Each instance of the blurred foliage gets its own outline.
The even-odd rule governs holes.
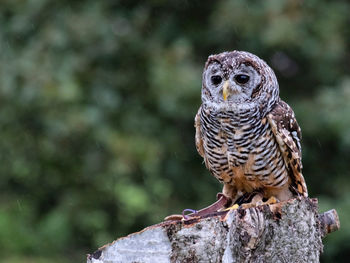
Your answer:
[[[84,255],[119,237],[160,221],[168,214],[181,212],[184,208],[200,208],[212,202],[221,187],[205,168],[194,146],[193,120],[200,103],[201,72],[208,55],[234,49],[250,51],[265,59],[275,71],[279,80],[282,98],[294,108],[303,132],[303,148],[304,172],[311,196],[319,198],[321,210],[337,208],[343,228],[326,238],[323,262],[346,262],[350,255],[350,106],[350,3],[346,1],[309,0],[223,1],[164,1],[160,0],[140,1],[103,1],[3,0],[0,12],[0,138],[1,165],[0,194],[0,253],[7,262],[84,262]]]

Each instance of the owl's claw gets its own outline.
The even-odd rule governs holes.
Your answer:
[[[230,207],[223,210],[224,211],[236,210],[240,207],[239,206],[238,204],[235,204]]]
[[[267,201],[262,204],[267,205],[274,204],[278,202],[280,201],[276,198],[277,197],[272,196],[267,200]]]

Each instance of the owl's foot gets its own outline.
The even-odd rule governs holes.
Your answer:
[[[244,194],[237,199],[234,203],[239,205],[239,206],[243,204],[247,204],[253,202],[259,201],[262,197],[262,195],[260,199],[260,196],[263,193],[260,190],[255,190],[255,191],[247,193]],[[258,195],[259,196],[258,200],[255,199],[257,199],[256,195]]]
[[[240,206],[244,209],[245,209],[258,206],[262,203],[263,203],[263,197],[262,193],[258,192],[260,193],[256,193],[249,203],[245,203]]]
[[[278,202],[278,199],[276,197],[272,196],[266,201],[263,201],[263,195],[259,193],[260,194],[257,194],[253,197],[251,202],[249,203],[243,204],[240,206],[244,209],[245,209],[249,208],[263,205],[267,205],[274,204]]]

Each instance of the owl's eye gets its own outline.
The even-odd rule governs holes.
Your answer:
[[[218,75],[215,75],[211,77],[211,80],[212,84],[217,85],[221,83],[222,81],[222,77]]]
[[[244,84],[248,82],[250,77],[247,75],[243,74],[239,74],[234,77],[236,82],[240,84]]]

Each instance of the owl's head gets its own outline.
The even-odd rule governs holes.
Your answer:
[[[278,99],[279,95],[278,83],[275,75],[272,69],[267,65],[265,61],[250,53],[241,51],[231,51],[209,56],[205,66],[203,74],[202,95],[203,104],[218,110],[231,110],[250,109],[258,107],[263,111],[268,112]]]

